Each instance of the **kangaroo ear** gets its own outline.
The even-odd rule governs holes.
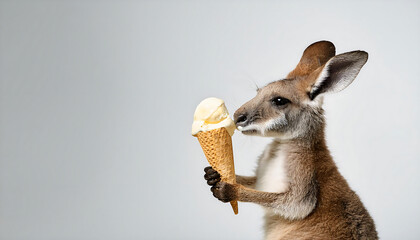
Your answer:
[[[309,96],[312,101],[314,99],[319,95],[326,93],[333,93],[338,92],[342,90],[352,83],[367,60],[368,58],[368,53],[363,51],[352,51],[335,56],[330,59],[323,67],[318,70],[312,73],[317,75],[309,93]]]
[[[320,41],[312,44],[306,48],[299,62],[294,70],[288,74],[287,78],[293,78],[301,76],[306,76],[308,75],[323,65],[331,58],[335,55],[335,48],[334,44],[328,41]]]

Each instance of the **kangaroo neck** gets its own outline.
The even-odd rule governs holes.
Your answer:
[[[315,131],[314,131],[310,134],[290,139],[276,138],[275,136],[274,141],[274,142],[279,145],[284,147],[289,146],[294,148],[295,149],[299,149],[307,151],[314,151],[327,150],[327,147],[325,139],[324,128],[320,128],[319,130]]]

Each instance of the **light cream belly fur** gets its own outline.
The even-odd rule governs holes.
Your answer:
[[[272,149],[271,150],[272,146],[267,147],[259,164],[257,171],[257,175],[256,190],[267,192],[271,192],[278,193],[285,192],[289,186],[289,182],[286,169],[286,159],[287,155],[285,149]],[[274,151],[274,155],[269,153]]]
[[[265,150],[259,164],[257,171],[257,175],[256,190],[267,192],[271,192],[280,193],[287,191],[289,187],[289,180],[287,175],[286,166],[286,159],[287,155],[284,148],[280,149],[276,149],[277,146],[269,145]],[[292,231],[293,227],[291,226],[283,226],[280,222],[278,226],[274,226],[266,232],[265,240],[280,239],[287,234]],[[265,211],[266,217],[276,215],[275,211],[269,208],[263,207]]]
[[[286,191],[289,187],[289,180],[287,175],[286,166],[286,161],[287,153],[285,148],[278,148],[278,145],[269,145],[265,150],[259,164],[257,171],[257,175],[256,190],[266,192],[281,193]],[[263,207],[267,214],[276,214],[276,212],[269,208]]]

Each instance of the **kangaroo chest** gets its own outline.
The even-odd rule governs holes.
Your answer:
[[[288,189],[289,185],[286,162],[287,158],[287,151],[279,146],[271,146],[273,145],[267,147],[263,154],[262,158],[260,160],[259,165],[257,169],[257,176],[256,189],[261,191],[268,192],[274,192],[278,193],[280,192],[284,192]]]

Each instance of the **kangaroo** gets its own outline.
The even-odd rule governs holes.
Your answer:
[[[319,41],[307,47],[295,69],[289,73],[285,79],[275,81],[258,90],[256,96],[238,109],[234,114],[234,121],[238,129],[245,135],[272,137],[273,141],[267,146],[258,161],[256,176],[248,177],[237,175],[237,184],[229,184],[220,180],[220,175],[210,167],[205,168],[205,177],[214,196],[222,202],[239,201],[260,204],[265,210],[265,239],[378,239],[373,220],[357,195],[339,172],[328,150],[325,139],[325,122],[322,106],[324,95],[341,91],[352,82],[368,59],[368,54],[363,51],[354,51],[335,55],[335,46],[329,41]]]

